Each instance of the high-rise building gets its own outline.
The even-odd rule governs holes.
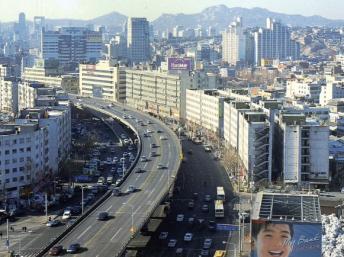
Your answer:
[[[95,62],[101,58],[102,46],[102,36],[101,32],[97,31],[92,31],[82,27],[64,27],[66,28],[61,28],[57,31],[43,31],[42,38],[42,50],[41,50],[43,59],[55,59],[59,60],[60,64],[79,63],[84,61],[88,61]]]
[[[26,20],[25,13],[21,12],[20,14],[19,12],[19,18],[17,28],[18,39],[21,40],[27,40],[27,31]]]
[[[42,30],[45,29],[45,17],[43,16],[35,16],[34,19],[33,24],[34,28],[32,40],[32,45],[37,48],[40,49],[41,49],[42,37]]]
[[[223,48],[223,61],[225,61],[229,63],[230,64],[235,65],[239,62],[241,61],[245,61],[245,44],[246,42],[244,36],[242,24],[242,20],[241,18],[237,18],[237,20],[231,24],[223,34],[223,40],[222,44]]]
[[[277,59],[281,60],[290,59],[298,59],[300,55],[300,48],[297,42],[291,39],[291,35],[288,27],[284,25],[280,22],[274,20],[270,18],[267,18],[267,28],[261,28],[254,33],[255,49],[255,64],[260,66],[262,59]]]
[[[149,28],[149,23],[146,18],[129,18],[127,24],[127,43],[128,57],[131,62],[145,62],[150,60],[150,51]]]

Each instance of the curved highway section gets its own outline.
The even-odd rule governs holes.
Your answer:
[[[146,156],[150,160],[144,163],[139,159],[134,170],[126,179],[121,186],[121,191],[124,192],[131,186],[137,187],[138,191],[117,197],[112,195],[79,224],[66,236],[59,243],[66,248],[73,243],[80,243],[82,250],[77,256],[102,257],[119,256],[134,235],[149,218],[161,201],[166,195],[174,182],[180,165],[182,152],[179,140],[177,137],[166,125],[144,113],[138,112],[125,106],[125,110],[122,105],[110,105],[105,101],[85,98],[72,100],[86,107],[93,109],[113,117],[117,117],[123,119],[124,123],[129,123],[136,131],[141,138],[142,148],[141,157]],[[104,211],[108,212],[111,218],[106,221],[98,221],[97,218],[98,213]],[[147,172],[142,173],[135,173],[136,168],[141,168]],[[141,126],[136,120],[142,120],[146,126]],[[157,156],[151,158],[151,152],[156,152]],[[150,130],[149,137],[143,136]],[[162,165],[166,168],[161,169],[157,167]],[[157,147],[152,148],[152,144],[156,144]]]

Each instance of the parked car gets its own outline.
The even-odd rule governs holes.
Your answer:
[[[159,236],[159,239],[162,240],[163,240],[167,239],[168,235],[168,232],[161,232]]]
[[[70,210],[65,210],[62,216],[62,219],[65,220],[70,219],[72,215],[72,211]]]
[[[177,240],[175,239],[170,239],[168,243],[168,247],[172,248],[176,246],[177,242]]]
[[[178,214],[176,218],[176,221],[179,222],[183,222],[184,218],[184,215],[182,214]]]
[[[211,247],[212,243],[212,239],[208,238],[207,237],[204,241],[203,245],[203,249],[209,249]]]
[[[192,241],[193,235],[192,233],[186,233],[184,236],[184,241],[188,242]]]

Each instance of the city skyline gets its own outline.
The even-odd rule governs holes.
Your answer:
[[[298,14],[306,16],[318,15],[332,19],[343,19],[340,9],[344,8],[344,2],[337,0],[330,0],[331,4],[327,1],[307,1],[300,2],[296,0],[285,1],[279,0],[275,1],[267,0],[261,0],[251,1],[245,0],[241,1],[235,0],[229,3],[225,0],[208,0],[200,2],[195,0],[182,1],[180,0],[160,2],[156,0],[131,0],[127,1],[119,0],[101,0],[97,1],[97,5],[93,4],[84,5],[86,1],[76,0],[69,1],[67,0],[28,0],[24,2],[20,0],[6,1],[2,0],[0,4],[0,12],[1,22],[7,22],[16,21],[19,12],[24,12],[28,20],[32,20],[34,16],[45,16],[52,19],[64,18],[89,20],[115,11],[127,16],[138,17],[146,17],[151,21],[157,18],[164,13],[175,14],[181,13],[190,14],[199,12],[208,7],[223,4],[229,7],[236,7],[251,8],[258,7],[265,8],[271,11],[289,14]],[[334,5],[338,8],[329,8]],[[311,6],[308,2],[313,2]],[[91,3],[91,1],[86,2]]]

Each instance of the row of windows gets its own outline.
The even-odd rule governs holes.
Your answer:
[[[25,143],[25,138],[20,138],[19,140],[17,139],[13,139],[12,141],[12,145],[16,145],[17,143],[21,144]],[[0,147],[2,144],[6,146],[10,146],[11,144],[11,140],[5,140],[4,142],[0,141]],[[29,136],[27,139],[26,137],[26,142],[29,143],[31,142],[31,138]]]
[[[16,177],[12,178],[12,182],[23,181],[24,181],[25,176],[24,178],[24,176],[19,176],[21,177]],[[5,179],[5,183],[10,183],[10,179]],[[26,176],[27,180],[30,180],[30,175],[28,175]],[[0,180],[0,184],[2,184],[2,180]]]
[[[25,148],[19,148],[19,152],[22,153],[24,153],[25,152]],[[18,151],[18,149],[12,149],[12,154],[16,154]],[[5,155],[9,155],[10,154],[10,150],[5,150],[4,153]],[[27,147],[26,149],[26,153],[27,152],[31,152],[31,147]],[[36,145],[36,149],[38,149],[38,145]],[[0,150],[0,155],[1,157],[1,153],[2,153]]]

